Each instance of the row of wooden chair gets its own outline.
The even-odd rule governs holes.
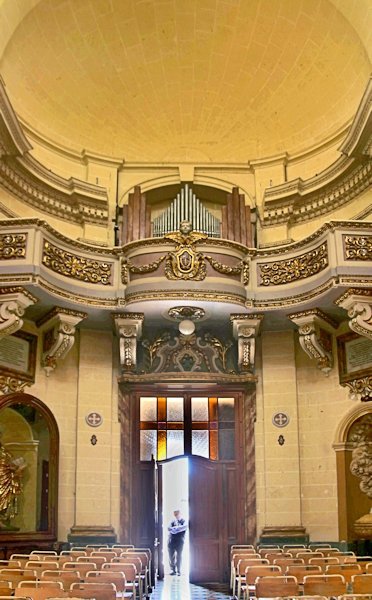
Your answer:
[[[294,595],[298,597],[301,593],[305,596],[314,595],[320,595],[328,597],[333,597],[342,595],[348,593],[348,585],[343,575],[323,574],[305,576],[301,587],[296,577],[288,575],[268,576],[258,577],[252,586],[248,582],[242,587],[243,597],[248,600],[253,596],[258,599],[261,598],[282,598]],[[366,594],[372,590],[372,575],[354,575],[351,582],[353,590],[353,594]]]

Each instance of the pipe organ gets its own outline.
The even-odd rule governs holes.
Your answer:
[[[161,237],[167,233],[179,230],[180,223],[185,220],[191,221],[194,231],[199,231],[206,234],[210,237],[221,237],[221,221],[208,210],[197,197],[188,184],[184,186],[174,199],[169,207],[153,220],[152,227],[152,233],[153,237]]]

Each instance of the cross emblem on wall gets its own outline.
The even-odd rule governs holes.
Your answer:
[[[103,416],[96,412],[90,412],[86,417],[86,422],[89,426],[93,427],[97,427],[101,425],[103,421]]]
[[[277,412],[279,413],[274,414],[272,420],[273,424],[277,427],[281,428],[286,426],[289,422],[289,417],[286,413],[282,412]]]

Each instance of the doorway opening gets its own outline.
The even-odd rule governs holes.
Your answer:
[[[167,577],[170,572],[169,558],[168,553],[168,539],[169,535],[168,528],[171,522],[174,518],[174,511],[179,510],[186,523],[189,524],[189,466],[187,457],[183,457],[162,463],[162,519],[163,547],[162,560],[164,567],[164,573]],[[189,532],[187,528],[182,555],[182,576],[189,581],[190,555]]]

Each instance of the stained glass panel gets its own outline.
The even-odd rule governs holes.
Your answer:
[[[201,456],[209,459],[209,431],[205,430],[199,430],[197,431],[192,431],[192,437],[191,441],[192,443],[192,454]]]
[[[157,421],[157,397],[140,397],[140,421],[153,421],[153,422]]]
[[[165,460],[167,457],[167,432],[165,431],[158,431],[158,448],[157,459],[158,461]]]
[[[167,397],[167,421],[172,422],[183,422],[184,418],[184,401],[183,397]]]
[[[167,432],[167,458],[171,458],[177,456],[184,455],[184,432],[181,430],[171,430]]]
[[[157,444],[157,430],[141,430],[140,433],[140,461],[151,461],[152,455],[156,458]]]
[[[218,418],[219,422],[234,422],[234,398],[218,398]]]
[[[201,422],[206,422],[209,420],[208,403],[208,397],[191,397],[191,415],[192,421]]]

